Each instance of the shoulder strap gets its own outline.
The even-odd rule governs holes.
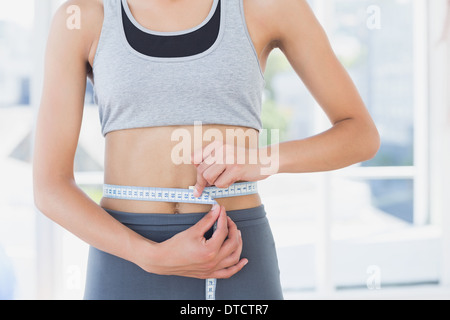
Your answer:
[[[115,26],[117,25],[118,20],[118,15],[120,7],[121,0],[103,0],[104,15],[103,28],[103,33],[107,33],[111,30],[115,30]]]

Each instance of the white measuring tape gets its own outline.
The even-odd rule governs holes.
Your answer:
[[[104,184],[103,189],[103,195],[109,198],[129,200],[155,201],[168,202],[198,203],[199,204],[214,204],[217,202],[213,199],[253,194],[257,192],[257,182],[243,182],[241,183],[236,183],[227,188],[209,187],[205,188],[201,196],[197,198],[193,194],[193,187],[189,187],[189,189],[167,188],[145,187],[124,186]]]
[[[167,202],[178,202],[204,204],[214,204],[218,203],[213,199],[253,194],[257,193],[257,182],[243,182],[236,183],[227,188],[209,187],[204,188],[202,195],[198,198],[193,195],[193,185],[189,189],[169,188],[144,187],[126,186],[103,184],[103,196],[108,198],[128,200],[154,201]],[[215,296],[217,279],[206,279],[206,300],[215,300]],[[216,224],[214,224],[214,231],[216,228]]]

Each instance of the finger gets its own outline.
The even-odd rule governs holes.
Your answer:
[[[228,234],[227,238],[224,242],[218,254],[218,259],[223,261],[223,260],[227,259],[235,253],[239,253],[239,257],[242,250],[242,239],[240,231],[237,228],[236,224],[229,217],[227,222],[228,226]]]
[[[203,162],[199,163],[201,164],[196,165],[197,167],[197,176],[196,183],[194,186],[194,191],[193,193],[195,197],[199,197],[201,196],[203,192],[205,187],[210,185],[207,180],[204,176],[204,171],[210,167],[212,165],[209,165]]]
[[[227,188],[240,179],[234,168],[235,167],[227,166],[225,170],[220,174],[214,182],[214,185],[218,187],[219,188]]]
[[[204,190],[205,186],[211,186],[215,184],[215,180],[227,169],[226,165],[222,163],[215,163],[209,164],[205,161],[198,165],[197,170],[197,181],[194,187],[194,196],[200,197]],[[209,159],[211,158],[206,158]]]
[[[222,164],[216,164],[210,166],[203,172],[203,176],[210,185],[214,185],[216,180],[226,169],[226,165]]]
[[[236,264],[237,264],[241,257],[242,251],[242,239],[239,237],[238,241],[237,239],[238,244],[237,249],[234,251],[224,259],[219,262],[216,266],[216,270],[218,270],[230,267]]]
[[[248,260],[245,258],[243,258],[235,265],[228,268],[223,268],[225,269],[218,270],[212,273],[209,278],[222,279],[226,279],[231,277],[240,271],[246,264],[247,266]]]
[[[205,187],[209,185],[213,185],[215,179],[220,173],[224,171],[226,167],[223,161],[223,150],[224,152],[223,144],[219,141],[215,141],[205,147],[202,151],[201,158],[197,151],[193,157],[201,159],[203,160],[196,165],[197,169],[197,179],[196,183],[194,187],[194,197],[200,197],[203,192]],[[214,169],[214,171],[210,172],[211,176],[209,179],[204,175],[206,170],[216,164],[220,164],[220,167]],[[214,155],[212,154],[214,150]]]
[[[213,164],[209,164],[203,161],[199,164],[198,164],[197,168],[197,172],[201,173],[202,174]]]
[[[206,242],[209,247],[210,245],[213,250],[219,251],[227,237],[229,232],[228,229],[228,224],[226,212],[224,207],[220,205],[220,209],[221,208],[219,217],[217,220],[217,227],[212,236],[212,237]]]
[[[200,197],[202,194],[204,189],[208,184],[207,180],[204,178],[202,173],[200,173],[197,169],[197,177],[196,182],[194,186],[194,190],[193,193],[195,197]]]
[[[191,230],[195,232],[200,238],[204,239],[204,234],[210,230],[218,219],[219,218],[221,209],[219,205],[215,206],[213,206],[211,210],[198,222],[193,226],[192,225]]]
[[[233,252],[233,253],[216,265],[215,269],[218,270],[219,270],[231,267],[235,265],[240,261],[241,257],[242,250],[240,249]]]

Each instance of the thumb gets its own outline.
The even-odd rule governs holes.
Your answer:
[[[201,173],[197,170],[197,179],[196,183],[194,187],[194,192],[193,192],[195,197],[200,197],[202,194],[207,184],[208,184],[206,180]]]
[[[193,226],[193,228],[197,234],[201,237],[203,237],[205,233],[209,231],[217,220],[219,216],[220,212],[220,205],[216,204],[214,204],[211,210],[198,222]]]

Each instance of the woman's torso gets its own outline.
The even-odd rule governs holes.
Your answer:
[[[194,125],[175,125],[173,126],[161,126],[133,128],[108,132],[105,137],[105,156],[104,183],[117,185],[136,186],[146,186],[178,188],[187,188],[195,184],[197,175],[196,168],[193,164],[178,164],[173,161],[173,149],[180,141],[173,141],[172,136],[174,130],[185,129],[194,137]],[[134,17],[140,24],[152,30],[168,31],[189,29],[203,21],[210,10],[212,0],[184,1],[179,2],[176,10],[168,4],[156,1],[133,0],[128,2],[129,6]],[[124,200],[112,199],[103,197],[100,203],[101,207],[121,211],[143,213],[181,213],[204,212],[210,210],[210,205],[182,203]],[[258,54],[260,66],[263,70],[270,49],[270,38],[257,29],[257,17],[251,14],[255,1],[243,1],[251,7],[245,7],[246,21],[255,50]],[[261,204],[261,200],[258,194],[218,199],[217,202],[225,206],[226,210],[234,210],[255,207]],[[243,129],[257,137],[257,130],[241,126],[211,124],[202,126],[203,132],[209,129],[218,129],[226,137],[226,129]],[[98,37],[92,47],[89,62],[93,65],[100,34],[99,30]],[[202,145],[206,146],[211,141],[201,141]],[[168,18],[161,20],[161,14]],[[249,147],[249,140],[244,143]]]

